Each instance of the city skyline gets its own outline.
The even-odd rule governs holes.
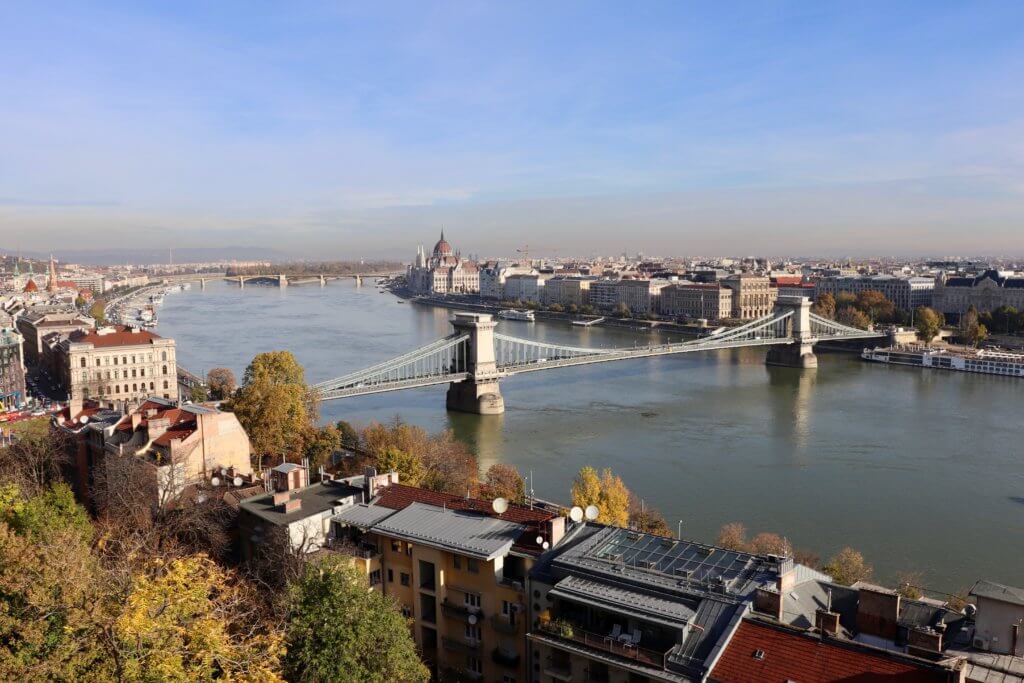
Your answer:
[[[293,257],[403,257],[445,228],[464,253],[511,254],[525,243],[538,255],[636,252],[665,254],[805,254],[827,256],[1020,253],[1019,229],[1024,220],[1024,122],[1018,76],[1024,69],[1024,44],[1015,32],[1024,10],[1011,2],[971,8],[929,3],[859,7],[739,6],[728,12],[654,3],[630,11],[613,5],[394,6],[382,11],[315,3],[256,11],[239,4],[154,10],[114,2],[101,8],[13,3],[0,11],[8,35],[0,45],[0,185],[0,246],[7,250],[104,249],[131,243],[162,247],[266,247]]]

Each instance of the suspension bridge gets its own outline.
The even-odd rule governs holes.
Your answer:
[[[448,383],[447,409],[480,414],[498,414],[504,412],[504,402],[499,389],[499,380],[513,375],[575,366],[695,352],[748,347],[770,347],[766,359],[769,364],[808,369],[818,367],[813,347],[817,342],[877,338],[882,334],[847,326],[811,313],[809,300],[801,297],[780,297],[772,314],[700,339],[627,348],[590,348],[552,344],[495,333],[496,323],[489,314],[456,313],[451,321],[454,331],[451,335],[382,363],[313,386],[321,400],[331,400]]]

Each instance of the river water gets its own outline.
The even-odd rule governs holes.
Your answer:
[[[485,417],[446,412],[444,386],[327,402],[322,408],[323,420],[382,421],[397,416],[433,431],[450,428],[477,453],[482,467],[504,461],[531,475],[536,496],[565,501],[575,473],[584,465],[612,468],[640,498],[661,510],[674,529],[680,521],[684,536],[711,542],[722,524],[740,520],[752,531],[775,531],[825,558],[846,544],[863,551],[881,581],[892,581],[898,571],[923,571],[928,586],[953,591],[969,586],[977,577],[1024,586],[1024,381],[869,364],[849,355],[821,354],[817,372],[766,367],[763,350],[745,349],[602,364],[534,373],[502,381],[506,414]],[[244,288],[219,282],[166,296],[158,333],[177,339],[179,363],[199,375],[218,365],[232,368],[239,377],[255,353],[283,349],[293,351],[313,383],[366,367],[449,334],[449,311],[402,303],[368,283],[360,288],[348,279],[318,286]],[[498,329],[507,334],[581,346],[630,346],[649,342],[648,333],[543,323],[502,321]]]

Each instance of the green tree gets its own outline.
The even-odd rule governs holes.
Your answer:
[[[419,486],[423,481],[425,473],[424,463],[420,455],[407,452],[395,447],[388,447],[376,460],[376,466],[379,472],[385,472],[396,471],[399,475],[399,482],[412,486]]]
[[[194,403],[203,403],[209,399],[209,393],[206,386],[202,385],[194,385],[189,392],[189,398]]]
[[[874,570],[865,560],[861,553],[849,547],[844,547],[825,564],[823,571],[832,576],[836,583],[849,586],[856,582],[870,579]]]
[[[343,558],[331,557],[310,563],[302,577],[290,588],[291,604],[286,634],[285,670],[289,680],[300,682],[333,683],[426,683],[430,677],[429,672],[419,659],[408,626],[392,601],[377,590],[369,590],[367,578]]]
[[[502,463],[495,463],[486,470],[480,494],[486,499],[490,500],[501,497],[515,503],[526,503],[525,482],[515,467]]]
[[[91,306],[89,310],[89,314],[98,324],[102,324],[106,322],[105,313],[105,303],[101,300],[96,300]]]
[[[818,297],[812,307],[812,312],[820,316],[830,319],[834,319],[836,312],[836,298],[830,293],[824,293]]]
[[[54,533],[59,530],[67,530],[80,539],[82,543],[87,544],[93,539],[93,527],[84,509],[78,505],[70,488],[65,483],[57,483],[33,496],[27,498],[16,484],[7,484],[0,487],[0,521],[10,527],[14,532],[32,539],[38,539]]]
[[[207,385],[209,386],[211,397],[216,400],[225,400],[231,398],[237,387],[237,382],[233,373],[229,368],[213,368],[207,374]]]
[[[304,456],[308,459],[311,469],[330,464],[331,456],[341,448],[341,435],[334,425],[327,425],[320,428],[312,428],[306,440]]]
[[[992,325],[991,329],[1008,334],[1019,331],[1019,314],[1016,308],[1004,305],[991,312]]]
[[[933,339],[937,336],[943,324],[943,320],[941,315],[933,309],[928,307],[919,307],[915,313],[915,327],[917,331],[917,336],[926,344],[930,344]]]
[[[254,454],[258,456],[279,456],[285,460],[296,460],[302,456],[306,438],[316,417],[316,403],[314,393],[306,386],[303,369],[289,351],[259,353],[246,369],[243,385],[231,403],[231,408],[248,434]]]
[[[341,447],[353,449],[360,447],[360,436],[358,431],[348,421],[340,420],[335,425],[339,433]]]
[[[837,314],[836,319],[839,323],[849,326],[861,329],[868,329],[871,324],[870,318],[860,310],[852,306],[847,306],[840,309]]]

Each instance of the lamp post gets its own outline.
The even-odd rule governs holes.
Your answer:
[[[681,532],[682,520],[680,519],[677,524],[677,539],[681,539]]]

